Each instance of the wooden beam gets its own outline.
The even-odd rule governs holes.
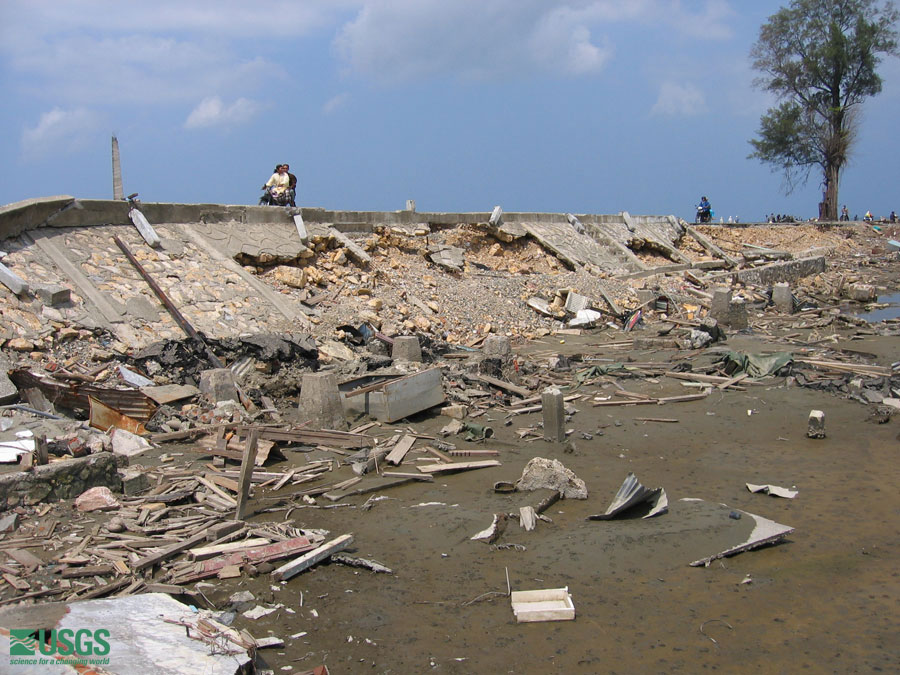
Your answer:
[[[353,535],[346,534],[340,536],[297,558],[276,569],[272,574],[273,578],[278,581],[289,579],[299,573],[338,552],[347,548],[353,541]]]
[[[238,483],[239,489],[235,514],[235,520],[243,520],[247,510],[247,502],[249,498],[249,491],[257,449],[259,437],[259,429],[253,428],[250,432],[243,456],[242,460],[241,471]]]

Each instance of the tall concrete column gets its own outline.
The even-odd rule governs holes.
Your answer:
[[[120,158],[118,142],[116,136],[112,136],[112,162],[113,184],[113,200],[124,200],[124,194],[121,171]]]

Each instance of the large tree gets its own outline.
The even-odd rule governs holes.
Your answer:
[[[759,39],[752,49],[753,67],[763,75],[756,80],[756,86],[776,94],[779,104],[762,116],[758,138],[750,141],[755,150],[751,155],[783,172],[788,194],[797,186],[807,182],[812,169],[820,167],[823,177],[823,200],[819,207],[820,219],[837,220],[839,178],[852,146],[859,117],[856,113],[863,100],[880,92],[883,83],[876,71],[883,55],[898,55],[897,12],[892,2],[872,0],[792,0],[789,6],[778,11],[761,27]]]

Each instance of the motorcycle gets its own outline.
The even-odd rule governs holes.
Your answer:
[[[268,187],[264,186],[264,192],[259,201],[259,205],[280,206],[295,206],[294,197],[294,191],[290,189],[276,191],[270,186]]]
[[[704,207],[698,205],[696,208],[697,210],[695,218],[695,223],[706,223],[711,222],[713,214],[710,207]]]

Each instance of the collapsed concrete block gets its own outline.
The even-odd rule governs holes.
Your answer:
[[[528,491],[547,488],[560,492],[565,499],[587,499],[588,493],[585,483],[559,461],[536,457],[529,461],[516,485],[518,490]]]
[[[565,417],[563,395],[558,388],[552,387],[544,390],[541,397],[542,405],[543,427],[544,440],[559,443],[565,441]]]
[[[850,299],[859,302],[871,302],[876,300],[877,295],[875,287],[869,284],[851,284],[848,288],[848,295]]]
[[[233,372],[227,368],[220,368],[202,371],[200,375],[200,380],[199,387],[201,394],[207,395],[213,403],[229,400],[235,401],[239,401],[239,397],[236,383]]]
[[[492,357],[507,357],[511,352],[511,348],[509,338],[505,336],[495,335],[489,335],[485,340],[482,347],[482,352],[485,356]]]
[[[34,293],[46,306],[55,307],[71,302],[71,293],[70,289],[58,284],[48,284],[40,283],[33,285],[32,289]]]
[[[336,376],[334,373],[315,373],[303,375],[298,409],[304,418],[324,427],[331,428],[338,428],[345,424],[342,404]]]
[[[137,495],[150,488],[150,482],[148,476],[144,471],[136,470],[119,471],[122,482],[122,491],[127,496]]]
[[[421,348],[417,336],[399,336],[394,338],[394,342],[392,350],[392,359],[413,362],[422,362],[422,357]]]
[[[727,315],[729,311],[732,300],[732,290],[729,288],[719,288],[713,289],[713,297],[710,306],[710,315],[720,321],[722,320],[720,317]]]
[[[112,453],[127,457],[132,457],[141,454],[152,447],[150,443],[141,436],[119,428],[114,428],[111,434],[112,446]]]
[[[790,285],[785,282],[779,282],[774,285],[772,293],[772,301],[778,311],[785,314],[792,314],[794,310],[793,296]]]
[[[809,414],[807,436],[810,438],[816,439],[825,438],[825,416],[823,411],[817,410],[812,410]]]
[[[8,374],[10,367],[9,361],[5,355],[0,352],[0,405],[10,403],[14,401],[18,398],[18,390],[14,383],[9,379]]]
[[[728,314],[723,318],[722,322],[734,329],[743,329],[749,326],[747,307],[743,300],[737,299],[730,303]]]

